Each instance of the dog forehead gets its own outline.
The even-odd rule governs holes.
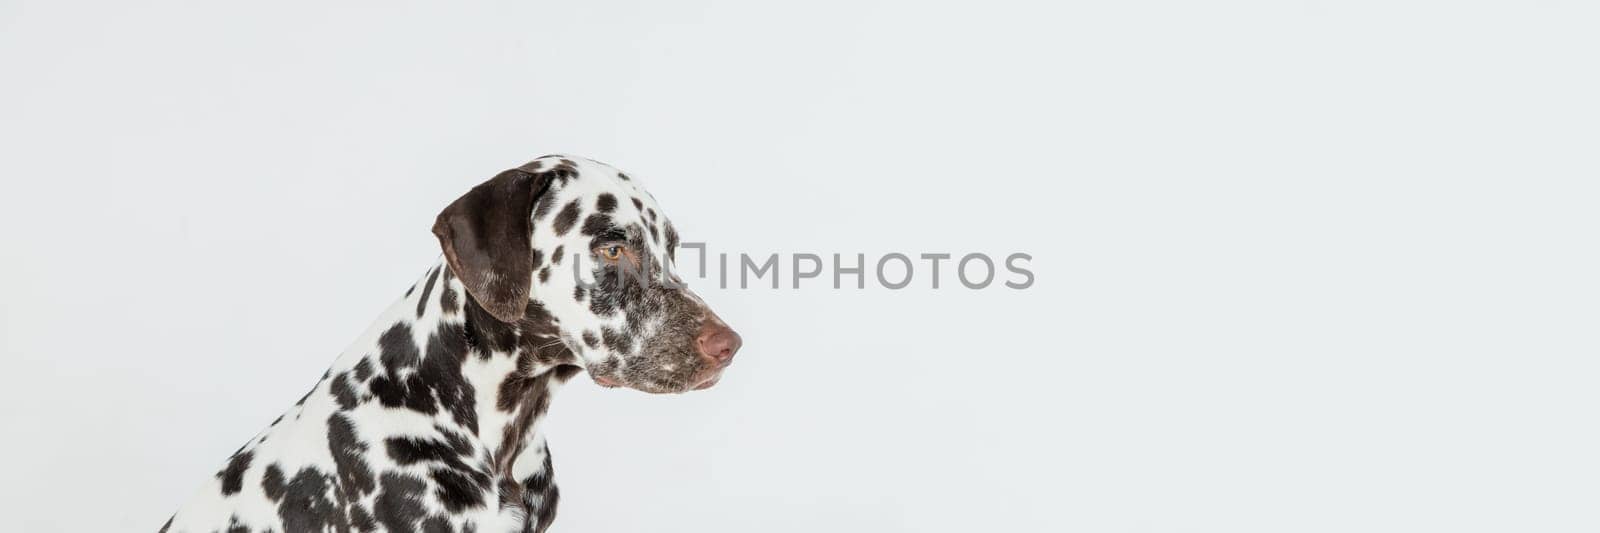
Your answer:
[[[586,158],[564,155],[553,155],[539,158],[520,168],[531,173],[551,175],[552,183],[546,201],[553,208],[571,206],[580,219],[593,214],[606,214],[619,230],[637,223],[647,235],[654,228],[659,243],[669,223],[654,198],[637,178],[607,164]]]

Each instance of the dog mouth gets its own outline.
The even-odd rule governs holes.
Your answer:
[[[725,365],[711,368],[690,387],[690,390],[706,390],[716,385],[722,377],[723,371],[726,367]]]
[[[675,394],[710,389],[719,382],[727,365],[709,365],[685,377],[673,376],[664,376],[656,378],[636,379],[611,373],[591,374],[591,379],[598,385],[608,388],[629,388],[652,394]]]
[[[716,385],[721,380],[721,372],[719,371],[710,377],[693,386],[691,390],[706,390]]]

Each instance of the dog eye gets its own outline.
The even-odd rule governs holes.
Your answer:
[[[605,259],[609,261],[616,261],[620,259],[622,255],[622,247],[614,245],[597,249],[597,253]]]

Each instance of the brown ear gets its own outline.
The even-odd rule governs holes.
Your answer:
[[[471,297],[497,319],[510,323],[522,318],[530,298],[533,264],[531,238],[531,216],[534,203],[548,186],[547,178],[512,168],[475,187],[445,208],[438,216],[432,230],[439,240],[449,267],[462,282]]]

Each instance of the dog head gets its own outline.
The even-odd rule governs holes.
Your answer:
[[[472,299],[496,319],[512,324],[539,311],[551,318],[560,337],[597,383],[658,393],[679,392],[713,386],[742,344],[741,338],[682,283],[674,268],[679,236],[652,197],[632,177],[602,163],[577,157],[547,156],[502,173],[472,189],[439,213],[434,228],[451,271],[456,273]]]

